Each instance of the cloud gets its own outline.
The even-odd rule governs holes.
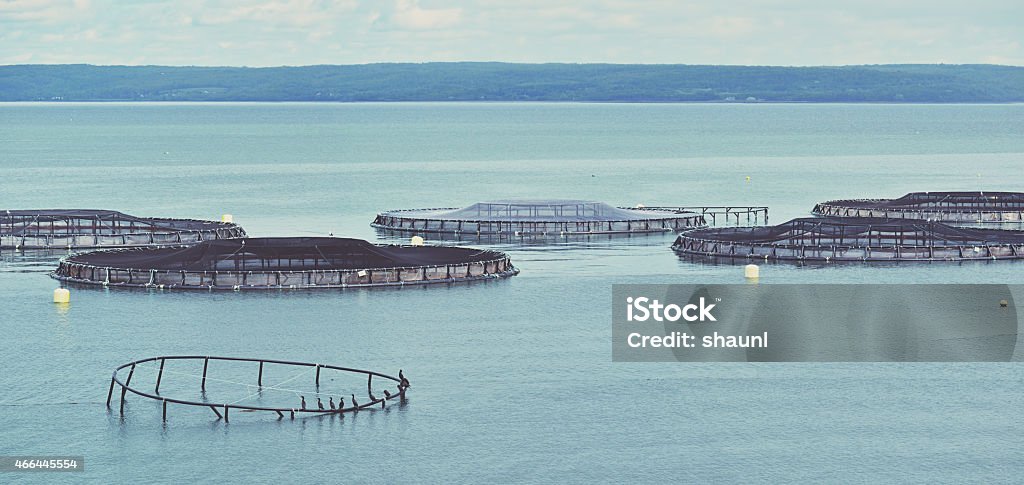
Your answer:
[[[274,0],[259,3],[245,2],[237,5],[227,2],[222,5],[201,9],[195,13],[202,24],[219,25],[240,22],[252,22],[262,25],[271,25],[294,27],[306,27],[326,22],[340,13],[352,11],[358,6],[358,2],[354,0]]]
[[[395,24],[402,28],[418,30],[441,29],[452,27],[460,23],[463,13],[463,8],[425,9],[420,7],[418,0],[396,0],[395,8],[392,17]]]
[[[731,16],[727,17],[715,17],[711,19],[710,26],[707,32],[716,37],[740,37],[750,35],[755,29],[755,20],[749,17],[740,17]]]
[[[815,0],[684,0],[31,0],[0,0],[0,62],[43,62],[121,64],[142,59],[149,64],[244,65],[252,66],[453,60],[529,62],[577,62],[816,65],[863,63],[945,62],[963,63],[999,61],[1017,65],[1024,63],[1024,30],[1018,26],[1019,0],[975,0],[970,4],[924,0],[867,0],[837,4]]]
[[[0,22],[14,21],[19,22],[30,22],[53,23],[73,19],[89,8],[90,4],[87,0],[64,1],[60,0],[0,0]]]

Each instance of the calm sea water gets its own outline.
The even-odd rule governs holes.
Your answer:
[[[610,296],[612,283],[726,283],[743,281],[740,266],[689,261],[673,254],[668,235],[528,245],[488,244],[510,252],[522,275],[508,280],[448,287],[384,290],[217,293],[74,289],[69,309],[56,309],[49,300],[56,283],[47,276],[60,254],[0,254],[0,455],[49,454],[84,455],[87,472],[73,475],[4,474],[2,482],[69,480],[100,483],[140,481],[293,483],[431,481],[566,482],[621,481],[1013,481],[1022,474],[1021,364],[632,364],[611,362]],[[333,234],[388,241],[367,225],[382,209],[453,206],[494,198],[587,198],[622,205],[769,205],[773,223],[805,215],[817,200],[852,197],[892,197],[916,190],[1021,190],[1024,184],[1024,105],[910,105],[272,104],[0,104],[0,206],[7,208],[111,208],[139,215],[211,218],[230,212],[253,236]],[[346,365],[410,375],[413,385],[406,405],[356,415],[278,421],[262,414],[233,413],[229,425],[205,411],[171,406],[167,425],[161,424],[159,404],[130,397],[123,419],[103,405],[112,368],[129,360],[164,354],[254,356]],[[1024,283],[1024,264],[766,265],[762,282]],[[165,386],[188,386],[165,375]]]

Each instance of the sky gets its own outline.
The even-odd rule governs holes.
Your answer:
[[[947,1],[943,0],[697,0],[255,0],[0,0],[0,64],[49,64],[255,66],[451,61],[770,65],[796,66],[910,63],[986,63],[1024,66],[1024,0]]]

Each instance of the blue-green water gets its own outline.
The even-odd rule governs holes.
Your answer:
[[[671,235],[531,245],[492,245],[510,252],[522,275],[480,284],[395,290],[210,293],[74,289],[69,309],[57,309],[49,300],[56,282],[46,276],[58,256],[0,254],[0,455],[49,454],[84,455],[88,471],[74,475],[3,474],[0,481],[194,481],[290,483],[431,481],[875,481],[1013,481],[1022,474],[1021,364],[632,364],[611,362],[610,296],[612,283],[742,282],[741,267],[683,260],[668,249]],[[915,190],[1021,190],[1024,184],[1024,105],[936,105],[244,104],[218,105],[74,104],[0,106],[0,204],[4,208],[110,208],[140,215],[211,218],[230,212],[253,236],[328,234],[378,239],[369,224],[377,210],[461,205],[492,198],[587,198],[622,205],[770,205],[773,223],[804,215],[821,199],[896,196]],[[234,413],[228,424],[206,411],[171,406],[168,424],[161,424],[159,404],[130,397],[123,420],[103,405],[112,368],[129,360],[164,354],[203,354],[264,357],[346,365],[408,374],[414,383],[406,405],[350,416],[276,421],[271,415]],[[762,282],[1023,283],[1024,264],[1001,262],[960,264],[765,266]]]

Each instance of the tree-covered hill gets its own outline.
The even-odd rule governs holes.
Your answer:
[[[462,62],[454,63],[336,65],[267,68],[61,65],[22,65],[0,66],[0,101],[98,101],[121,100],[156,101],[518,101],[671,102],[965,102],[1024,102],[1024,67],[985,65],[878,65],[827,67],[789,67],[597,64],[521,64]]]

